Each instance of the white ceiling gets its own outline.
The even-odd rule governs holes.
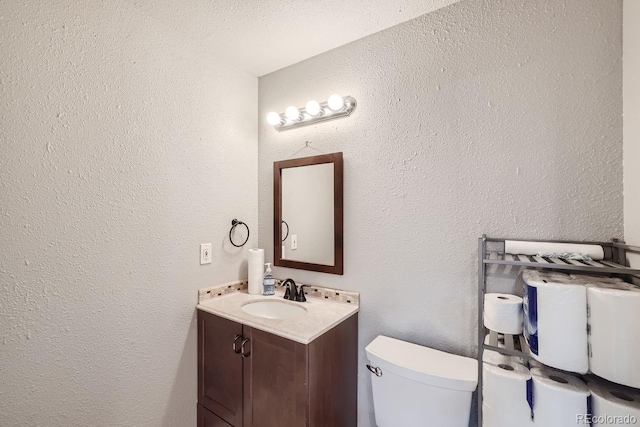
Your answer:
[[[256,76],[261,76],[374,33],[454,3],[460,0],[304,0],[189,0],[185,1],[167,0],[127,0],[143,12],[161,21],[166,25],[202,43],[204,48]]]

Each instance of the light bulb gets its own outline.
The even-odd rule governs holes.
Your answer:
[[[341,96],[337,94],[332,94],[328,99],[328,105],[330,109],[334,111],[338,111],[342,109],[344,105],[344,101],[342,97]]]
[[[275,112],[270,112],[267,116],[267,122],[271,125],[275,126],[279,124],[281,124],[282,120],[281,115]]]
[[[285,113],[286,116],[289,120],[294,121],[298,121],[300,118],[300,113],[297,107],[293,106],[290,106],[286,108]]]
[[[313,100],[312,100],[308,102],[307,103],[305,107],[305,111],[312,116],[316,116],[321,115],[321,109],[320,105],[317,101]]]

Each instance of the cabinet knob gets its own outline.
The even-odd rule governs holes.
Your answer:
[[[250,351],[246,352],[245,351],[245,345],[251,340],[247,338],[246,338],[242,341],[241,346],[241,354],[243,358],[245,358],[249,357],[251,353]]]
[[[234,353],[239,354],[241,353],[241,349],[237,349],[237,344],[236,344],[239,339],[243,336],[235,334],[232,347],[234,352]]]

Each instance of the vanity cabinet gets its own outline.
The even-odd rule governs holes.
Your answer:
[[[357,425],[357,313],[349,317],[308,344],[304,344],[231,321],[198,309],[198,427],[232,426],[237,427],[353,427]]]

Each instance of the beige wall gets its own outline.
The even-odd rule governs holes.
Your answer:
[[[280,268],[273,271],[278,276],[361,292],[360,329],[359,426],[374,426],[370,378],[365,366],[364,347],[380,333],[472,357],[476,349],[477,238],[483,235],[559,239],[607,239],[623,236],[622,163],[622,2],[586,0],[518,2],[493,0],[489,1],[464,1],[357,41],[260,78],[259,99],[259,193],[260,239],[267,262],[272,260],[272,162],[287,159],[301,149],[307,139],[319,152],[344,152],[345,274],[340,276]],[[278,133],[264,120],[269,111],[282,112],[289,105],[303,106],[310,98],[322,101],[335,92],[356,97],[359,107],[349,118]],[[297,157],[319,154],[315,150],[304,149]]]
[[[0,426],[196,426],[196,289],[246,277],[244,251],[230,247],[226,237],[234,216],[250,224],[253,233],[247,248],[257,243],[257,79],[213,58],[194,41],[139,13],[125,1],[49,2],[2,2],[0,16],[0,120]],[[213,243],[213,264],[199,266],[199,243]]]
[[[626,242],[630,244],[640,246],[640,109],[640,2],[632,0],[624,0],[623,50],[623,62],[624,86],[623,90],[624,108],[624,221]],[[640,255],[629,256],[633,266],[640,269]]]

